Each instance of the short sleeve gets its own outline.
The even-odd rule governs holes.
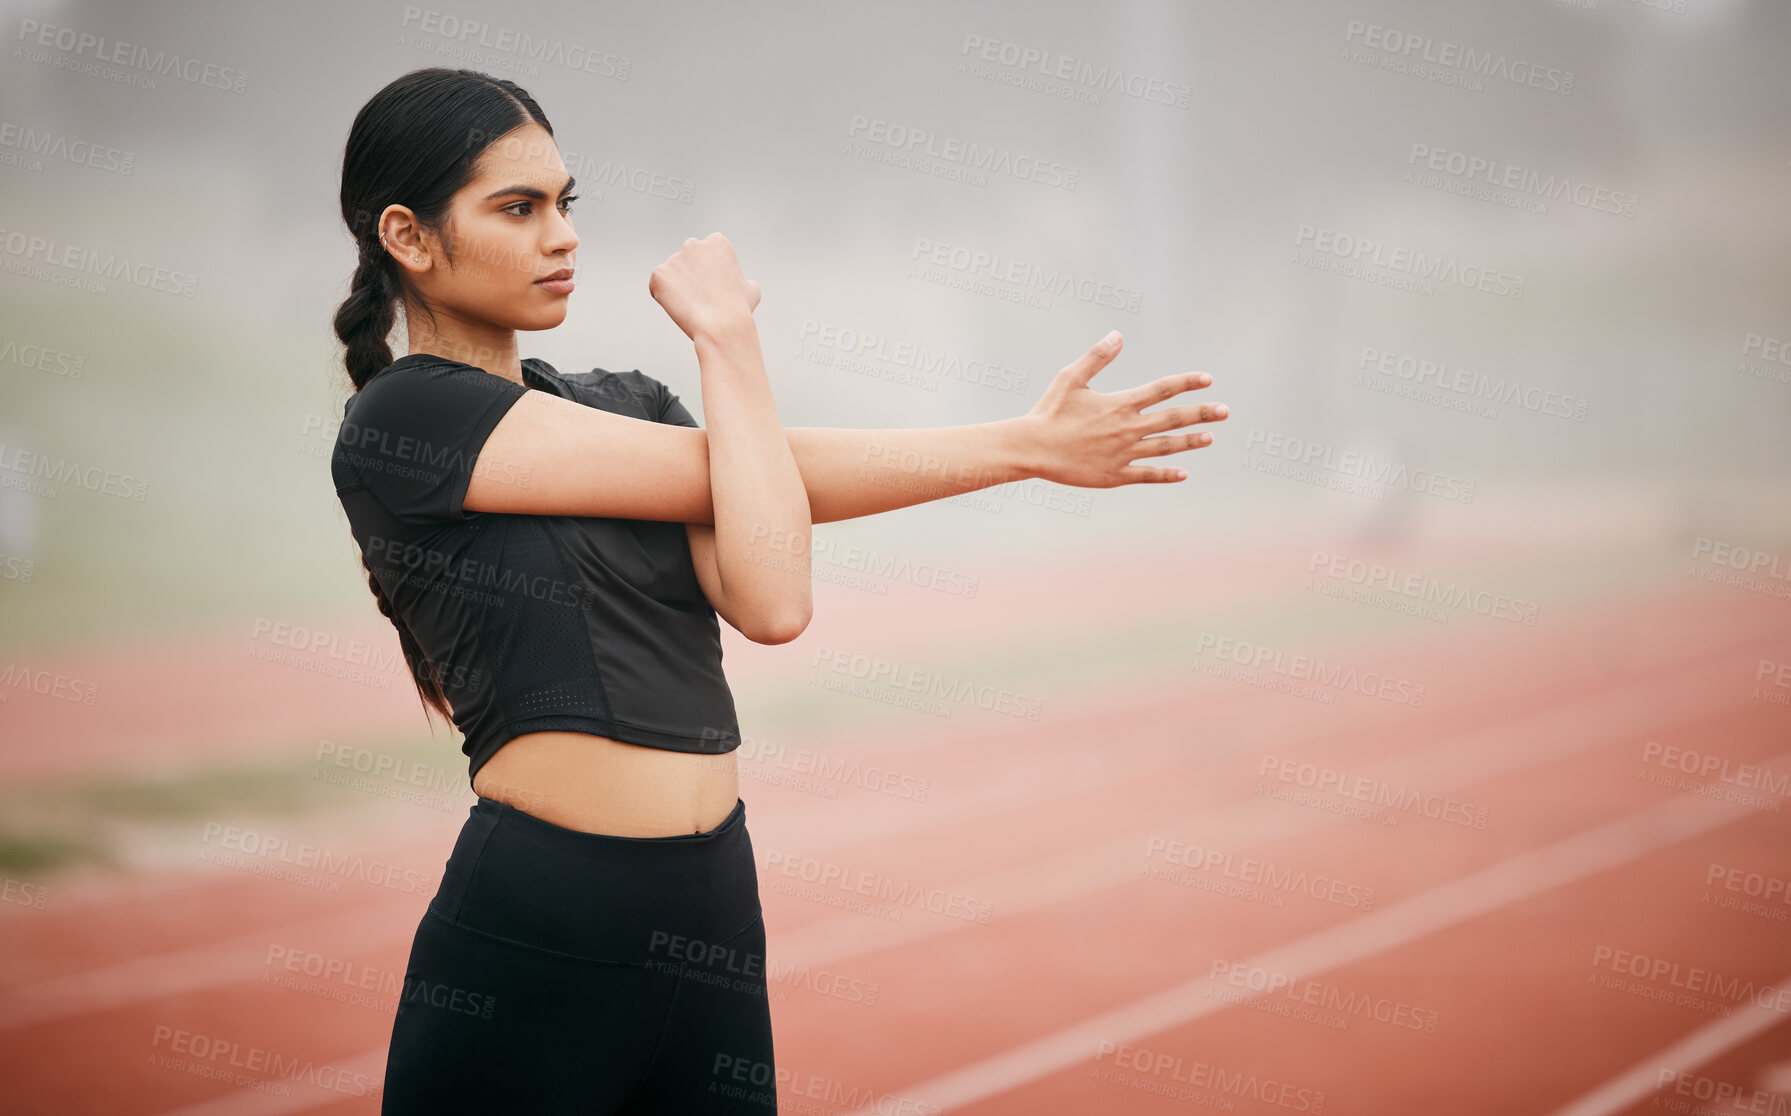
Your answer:
[[[658,397],[658,407],[655,421],[695,428],[699,425],[679,398],[667,385],[655,379],[651,381],[655,385]]]
[[[354,478],[395,518],[414,524],[469,518],[464,503],[474,464],[490,432],[529,387],[470,365],[444,361],[391,367],[380,372],[347,402],[336,449],[348,467],[342,475]]]

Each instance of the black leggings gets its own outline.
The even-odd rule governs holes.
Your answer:
[[[413,942],[391,1039],[381,1112],[387,1114],[471,1112],[612,1114],[729,1113],[775,1116],[776,1082],[765,961],[765,933],[743,800],[716,829],[688,835],[637,838],[570,830],[491,798],[473,804]]]

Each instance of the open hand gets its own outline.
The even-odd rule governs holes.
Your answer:
[[[712,332],[739,315],[750,317],[760,301],[760,287],[743,276],[730,241],[718,231],[702,239],[687,238],[680,249],[652,271],[649,282],[649,293],[693,341],[706,332]]]
[[[1159,483],[1183,480],[1187,473],[1176,468],[1130,464],[1133,460],[1196,449],[1212,441],[1207,432],[1165,434],[1194,424],[1224,420],[1229,411],[1223,403],[1173,406],[1146,414],[1143,408],[1209,385],[1212,377],[1201,371],[1167,376],[1141,386],[1107,394],[1088,388],[1091,378],[1115,358],[1123,346],[1123,338],[1115,333],[1059,372],[1024,421],[1029,424],[1036,453],[1036,476],[1076,487],[1106,488],[1135,483]]]

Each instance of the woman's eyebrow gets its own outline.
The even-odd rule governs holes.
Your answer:
[[[519,184],[503,188],[487,195],[485,200],[490,200],[507,195],[516,194],[539,200],[545,199],[548,195],[538,188],[530,185]],[[559,192],[562,196],[571,190],[575,183],[575,178],[570,174]]]

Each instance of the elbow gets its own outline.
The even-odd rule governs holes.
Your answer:
[[[799,611],[794,611],[778,616],[770,617],[752,626],[752,630],[742,632],[753,642],[770,645],[784,644],[795,640],[805,631],[812,617],[812,607],[805,606]]]

